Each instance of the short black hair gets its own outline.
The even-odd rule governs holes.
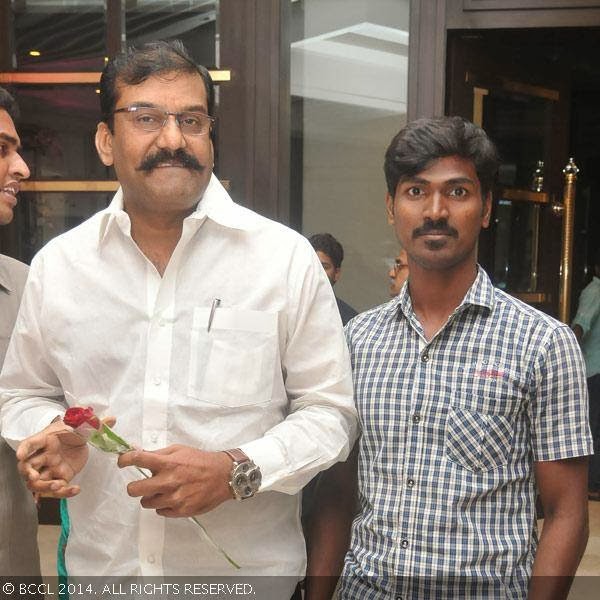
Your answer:
[[[457,156],[471,161],[475,168],[480,184],[483,199],[491,191],[495,182],[500,161],[496,147],[482,128],[461,117],[451,115],[450,117],[422,118],[410,123],[394,136],[385,154],[384,169],[388,192],[394,198],[398,183],[423,171],[436,160],[451,156]]]
[[[344,252],[341,243],[337,240],[329,233],[319,233],[311,236],[309,240],[315,251],[319,251],[328,255],[331,259],[335,268],[340,269],[344,256]]]
[[[205,67],[194,62],[181,40],[160,40],[151,42],[138,46],[129,46],[126,51],[109,60],[103,70],[100,81],[100,103],[102,118],[112,131],[113,123],[113,115],[119,94],[117,88],[119,84],[137,85],[142,83],[152,76],[163,73],[174,72],[197,74],[201,77],[206,90],[208,114],[213,116],[215,99],[214,86],[209,72]]]
[[[0,109],[5,110],[14,122],[16,122],[20,116],[18,106],[16,101],[12,95],[8,91],[1,87],[0,88]]]

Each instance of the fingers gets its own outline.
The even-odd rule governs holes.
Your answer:
[[[36,494],[43,496],[61,498],[69,498],[77,495],[80,491],[80,486],[69,484],[67,481],[54,479],[46,481],[40,477],[33,479],[29,479],[26,483],[28,489]]]
[[[117,421],[116,417],[112,416],[108,416],[101,419],[101,422],[111,428],[115,425]]]
[[[159,453],[161,451],[152,452],[141,450],[132,450],[134,451],[127,452],[119,456],[118,463],[118,467],[134,466],[148,469],[153,473],[159,470],[164,464],[164,460]]]

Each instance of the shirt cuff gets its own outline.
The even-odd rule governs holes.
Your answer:
[[[62,418],[65,411],[54,409],[49,409],[45,407],[36,407],[38,408],[28,410],[27,419],[33,425],[29,431],[25,431],[23,427],[9,425],[4,427],[2,431],[2,436],[11,447],[16,451],[21,442],[28,437],[40,432],[46,427],[52,423],[57,416]]]
[[[262,480],[260,491],[266,490],[282,477],[282,465],[286,465],[284,468],[287,474],[291,469],[285,452],[275,437],[267,436],[239,446],[239,448],[260,468]]]

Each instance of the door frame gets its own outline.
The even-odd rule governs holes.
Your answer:
[[[411,0],[408,100],[408,120],[424,116],[428,117],[444,115],[445,107],[446,63],[447,31],[454,30],[572,27],[600,27],[600,0],[521,0],[517,3],[511,3],[504,0]]]

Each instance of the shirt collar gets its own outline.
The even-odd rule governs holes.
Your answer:
[[[253,213],[234,203],[229,195],[216,176],[212,174],[208,185],[194,212],[189,215],[186,219],[196,220],[202,222],[206,217],[225,227],[242,230],[249,230],[254,222]],[[109,206],[100,213],[99,238],[99,243],[102,243],[113,223],[117,223],[126,231],[130,232],[130,220],[123,207],[123,195],[122,190],[120,186]]]
[[[462,311],[471,306],[480,306],[490,311],[493,310],[495,302],[495,289],[490,280],[487,274],[481,266],[477,265],[478,272],[475,280],[465,295],[459,306],[455,309],[454,314]],[[408,279],[404,284],[396,300],[389,303],[388,312],[399,314],[402,313],[408,318],[413,313],[412,304],[409,291]]]

